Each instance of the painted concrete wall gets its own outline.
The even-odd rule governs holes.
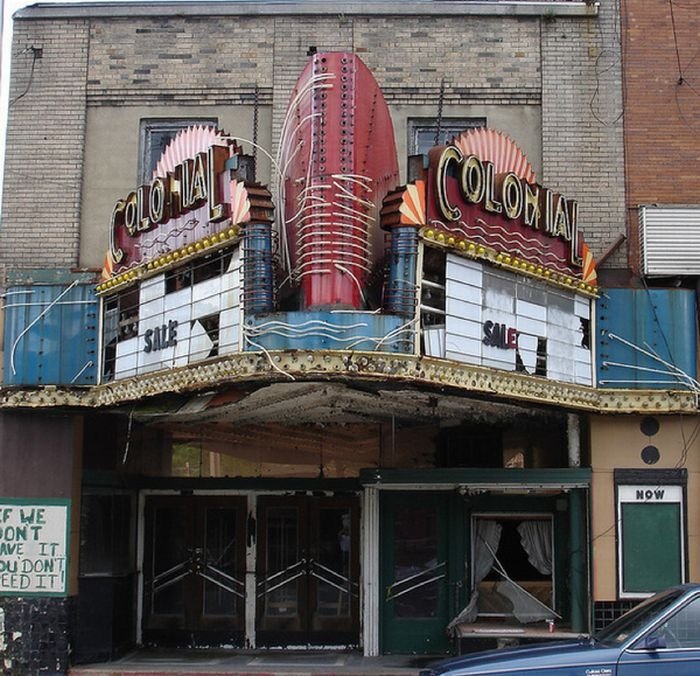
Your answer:
[[[82,451],[83,429],[82,417],[67,415],[48,415],[44,412],[34,413],[21,413],[3,412],[0,416],[0,465],[3,469],[0,473],[0,495],[5,497],[28,498],[66,498],[71,500],[69,571],[68,581],[70,594],[77,593],[80,499],[80,482],[82,470]],[[47,466],[47,449],[51,452],[52,464]]]
[[[659,424],[659,431],[650,438],[639,429],[645,416],[593,416],[590,428],[592,478],[592,515],[591,522],[592,558],[594,562],[593,601],[608,601],[617,599],[616,579],[617,575],[615,496],[613,473],[616,468],[643,470],[673,469],[686,468],[688,472],[687,499],[687,544],[689,555],[689,581],[700,581],[700,440],[698,436],[700,417],[694,416],[655,417]],[[659,461],[651,466],[641,459],[641,450],[650,445],[657,446],[660,456]]]

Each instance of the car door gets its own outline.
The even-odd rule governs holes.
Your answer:
[[[622,653],[618,665],[618,676],[687,676],[700,674],[700,596],[695,596],[674,613],[656,625]]]

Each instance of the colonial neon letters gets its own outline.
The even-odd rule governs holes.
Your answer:
[[[472,155],[465,156],[457,146],[447,146],[441,153],[437,165],[435,189],[439,211],[446,220],[456,222],[463,218],[459,203],[453,203],[448,190],[449,178],[454,177],[462,203],[477,205],[489,213],[502,216],[534,230],[538,230],[548,236],[566,241],[570,246],[570,262],[579,267],[582,263],[579,253],[578,225],[577,220],[578,210],[577,203],[536,184],[531,184],[512,172],[496,175],[493,163]]]
[[[122,263],[125,253],[118,245],[120,231],[124,232],[130,237],[134,238],[167,222],[207,204],[209,222],[219,222],[228,216],[228,206],[224,201],[218,176],[223,170],[230,151],[224,146],[211,146],[207,151],[185,160],[166,176],[154,178],[149,185],[143,185],[115,203],[112,213],[110,231],[110,254],[114,263]]]

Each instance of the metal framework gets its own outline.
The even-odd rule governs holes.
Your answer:
[[[36,388],[0,389],[0,409],[71,407],[76,408],[100,408],[127,405],[161,395],[196,392],[221,386],[247,383],[256,384],[295,381],[325,381],[352,384],[380,383],[396,388],[421,389],[466,397],[478,397],[500,402],[550,406],[566,410],[595,413],[698,413],[697,393],[680,390],[643,390],[594,388],[433,358],[410,355],[395,355],[373,352],[315,351],[288,351],[247,352],[213,359],[193,365],[170,369],[83,389],[48,386]]]

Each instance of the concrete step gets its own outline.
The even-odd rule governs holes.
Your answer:
[[[417,676],[421,667],[437,658],[401,655],[366,657],[356,653],[340,652],[260,652],[195,649],[168,650],[154,649],[136,650],[115,661],[76,666],[69,668],[69,676],[171,676],[209,676],[213,674],[249,676]]]

